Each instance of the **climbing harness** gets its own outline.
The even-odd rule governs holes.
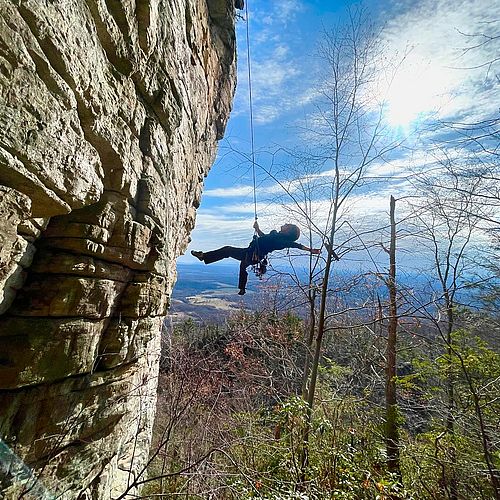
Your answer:
[[[249,247],[252,248],[252,254],[251,258],[252,270],[256,276],[260,279],[262,279],[262,276],[267,272],[267,268],[269,265],[267,255],[261,256],[259,252],[259,238],[258,234],[255,234]]]
[[[256,276],[260,279],[262,279],[263,275],[267,272],[267,268],[269,264],[267,257],[265,257],[252,267]]]

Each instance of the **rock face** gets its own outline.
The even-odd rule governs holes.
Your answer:
[[[154,413],[161,324],[175,278],[175,258],[185,250],[201,194],[203,180],[212,162],[229,114],[235,83],[234,7],[232,0],[0,0],[0,438],[38,476],[40,484],[59,499],[106,499],[119,497],[142,471],[147,458]],[[0,489],[8,499],[19,496],[20,486],[12,483],[12,475],[0,481]]]

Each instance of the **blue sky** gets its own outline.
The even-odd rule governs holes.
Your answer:
[[[364,6],[370,13],[370,18],[382,27],[381,43],[389,59],[400,62],[385,101],[384,120],[387,132],[403,144],[384,161],[370,166],[369,176],[380,180],[353,194],[349,210],[350,220],[381,220],[387,216],[389,195],[401,197],[411,193],[412,187],[406,178],[410,170],[430,168],[434,160],[429,155],[429,144],[435,144],[443,134],[442,129],[428,128],[437,120],[473,121],[498,115],[500,97],[499,66],[486,67],[482,64],[497,57],[498,44],[487,43],[470,51],[482,38],[467,36],[473,34],[500,33],[500,0],[424,0],[415,2],[390,0],[383,2],[365,2]],[[347,9],[355,2],[288,0],[277,2],[249,0],[249,15],[255,148],[257,163],[257,210],[261,227],[266,233],[291,218],[291,210],[280,195],[280,188],[268,173],[286,169],[290,159],[281,150],[306,146],[311,137],[307,133],[308,124],[312,123],[318,102],[318,83],[324,63],[317,55],[317,47],[325,31],[346,19]],[[219,155],[207,178],[191,244],[181,262],[195,262],[188,250],[209,250],[225,244],[245,246],[251,240],[254,214],[250,139],[245,20],[238,20],[238,83],[233,109],[224,139],[219,143]],[[323,209],[318,199],[318,214]]]

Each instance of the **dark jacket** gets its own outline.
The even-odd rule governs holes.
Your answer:
[[[252,253],[258,253],[258,260],[261,260],[269,253],[276,250],[281,250],[287,248],[295,248],[302,249],[302,245],[280,233],[274,230],[255,239],[250,243],[249,247],[252,251]]]

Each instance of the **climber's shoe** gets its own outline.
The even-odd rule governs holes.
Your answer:
[[[204,259],[204,255],[202,251],[196,251],[192,250],[191,252],[191,256],[192,255],[198,259],[198,260],[203,261]]]

